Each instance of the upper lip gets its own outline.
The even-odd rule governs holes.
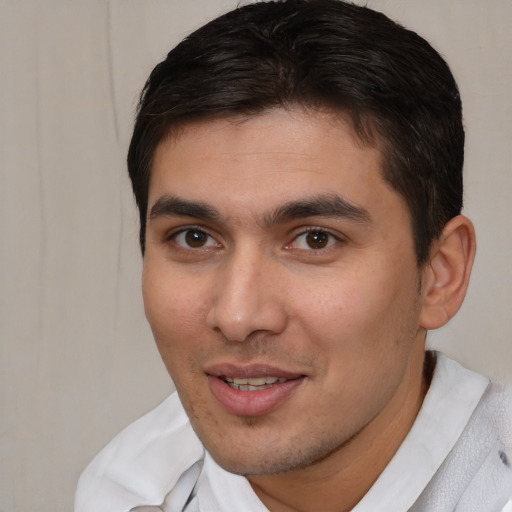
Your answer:
[[[270,365],[262,363],[244,365],[240,365],[229,363],[222,363],[209,366],[205,370],[206,374],[217,377],[225,377],[225,376],[244,379],[243,378],[271,377],[286,378],[287,380],[298,378],[304,375],[303,373],[286,370]]]

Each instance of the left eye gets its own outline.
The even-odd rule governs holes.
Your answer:
[[[292,244],[298,249],[311,250],[311,249],[316,250],[324,249],[334,244],[336,241],[335,237],[329,233],[319,230],[312,230],[297,236]]]
[[[189,229],[180,232],[174,235],[174,240],[176,244],[182,247],[189,249],[197,249],[207,247],[218,246],[218,243],[209,235],[203,231],[196,229]]]

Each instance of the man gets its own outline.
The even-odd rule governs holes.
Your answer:
[[[76,501],[76,512],[179,511],[338,511],[511,511],[512,475],[507,455],[508,417],[501,389],[440,354],[425,352],[426,331],[443,326],[458,310],[466,292],[475,251],[475,236],[471,222],[461,214],[464,133],[458,89],[447,65],[425,40],[372,10],[336,0],[291,0],[247,5],[214,20],[184,40],[154,69],[143,91],[128,157],[129,171],[140,215],[140,241],[144,256],[143,291],[146,314],[163,359],[178,392],[123,432],[94,460],[81,478]]]

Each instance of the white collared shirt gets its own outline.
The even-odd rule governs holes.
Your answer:
[[[269,512],[255,494],[246,478],[226,472],[205,451],[192,428],[175,392],[159,406],[121,432],[91,463],[81,476],[76,496],[75,512],[157,512]],[[500,448],[502,441],[491,436],[491,444],[482,442],[481,456],[489,468],[486,472],[500,488],[492,494],[500,504],[498,508],[481,508],[472,497],[475,489],[468,493],[465,487],[479,485],[489,487],[486,483],[480,484],[482,469],[477,479],[462,473],[471,465],[457,462],[465,457],[472,461],[472,452],[464,453],[467,438],[460,440],[489,386],[488,379],[467,369],[438,353],[435,372],[423,405],[409,433],[391,461],[369,491],[351,512],[405,512],[409,511],[512,512],[512,502],[505,503],[512,495],[512,471],[505,465],[506,459]],[[449,505],[450,499],[460,503],[469,500],[475,501],[475,507],[460,508]],[[454,497],[439,499],[437,489],[447,495],[452,489]],[[478,425],[470,432],[477,432],[475,450],[479,440]],[[443,474],[442,484],[435,483],[438,474]],[[460,466],[461,475],[456,475]],[[453,486],[448,481],[453,477]],[[502,499],[500,492],[508,498]],[[470,450],[474,443],[470,440]]]

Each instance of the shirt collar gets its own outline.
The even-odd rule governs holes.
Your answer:
[[[456,443],[481,399],[490,381],[486,377],[466,369],[456,362],[439,353],[435,353],[437,360],[432,381],[420,411],[409,433],[388,465],[372,487],[352,512],[363,512],[371,510],[392,510],[396,512],[405,512],[410,509]]]
[[[197,462],[204,458],[204,449],[191,427],[189,421],[176,393],[172,393],[163,403],[146,415],[134,422],[119,434],[113,440],[91,463],[81,476],[75,499],[75,512],[127,512],[136,506],[158,506],[162,504],[170,490],[175,489],[180,480],[189,483],[181,477],[193,467],[197,468]],[[185,503],[193,489],[193,485],[184,496]]]

